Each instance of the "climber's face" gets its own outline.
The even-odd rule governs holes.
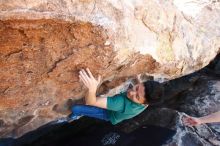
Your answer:
[[[136,103],[143,104],[144,104],[146,100],[145,97],[145,88],[143,84],[144,83],[139,83],[132,87],[127,90],[127,97],[131,100]]]

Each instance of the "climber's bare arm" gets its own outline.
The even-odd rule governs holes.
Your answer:
[[[203,123],[211,123],[220,122],[220,111],[218,112],[216,112],[206,116],[202,117],[200,117],[200,119],[202,122]]]
[[[194,126],[207,123],[211,123],[220,122],[220,110],[219,112],[213,113],[209,115],[202,117],[198,118],[189,116],[183,118],[183,122],[185,125]]]
[[[79,73],[79,77],[80,79],[84,84],[87,88],[88,89],[87,93],[85,97],[86,104],[88,105],[97,106],[95,107],[105,108],[106,110],[107,106],[107,98],[105,97],[98,97],[96,96],[96,92],[101,80],[101,76],[99,75],[98,79],[95,79],[94,77],[88,68],[86,70],[82,69]]]

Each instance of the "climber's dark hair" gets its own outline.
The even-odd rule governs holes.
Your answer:
[[[143,84],[145,88],[145,94],[146,104],[153,105],[159,104],[162,103],[163,100],[164,88],[162,84],[158,82],[154,81],[145,81],[147,82],[143,82]]]

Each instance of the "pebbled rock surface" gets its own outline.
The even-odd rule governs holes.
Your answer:
[[[105,93],[109,90],[119,85],[137,74],[146,73],[157,78],[165,78],[167,80],[182,76],[200,69],[209,63],[216,55],[219,51],[220,41],[220,5],[218,1],[210,0],[197,1],[193,2],[184,1],[180,2],[175,0],[161,1],[153,0],[115,1],[109,0],[105,1],[85,0],[44,0],[39,1],[29,0],[2,0],[0,3],[0,137],[20,137],[25,133],[60,117],[67,115],[67,111],[72,102],[83,97],[85,93],[84,85],[78,81],[78,71],[82,68],[89,67],[95,76],[101,73],[103,83],[97,94]]]

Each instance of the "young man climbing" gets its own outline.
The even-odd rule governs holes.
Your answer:
[[[116,95],[112,97],[97,97],[96,92],[101,80],[100,76],[96,80],[88,68],[86,70],[82,69],[79,73],[79,77],[80,79],[88,89],[85,99],[86,105],[73,105],[72,110],[72,114],[68,117],[73,120],[81,116],[86,116],[96,118],[107,121],[109,121],[113,124],[116,124],[124,120],[132,118],[139,114],[145,110],[149,104],[156,104],[161,102],[163,92],[163,88],[160,83],[153,81],[148,81],[143,83],[139,83],[134,86],[130,89],[123,93]]]

